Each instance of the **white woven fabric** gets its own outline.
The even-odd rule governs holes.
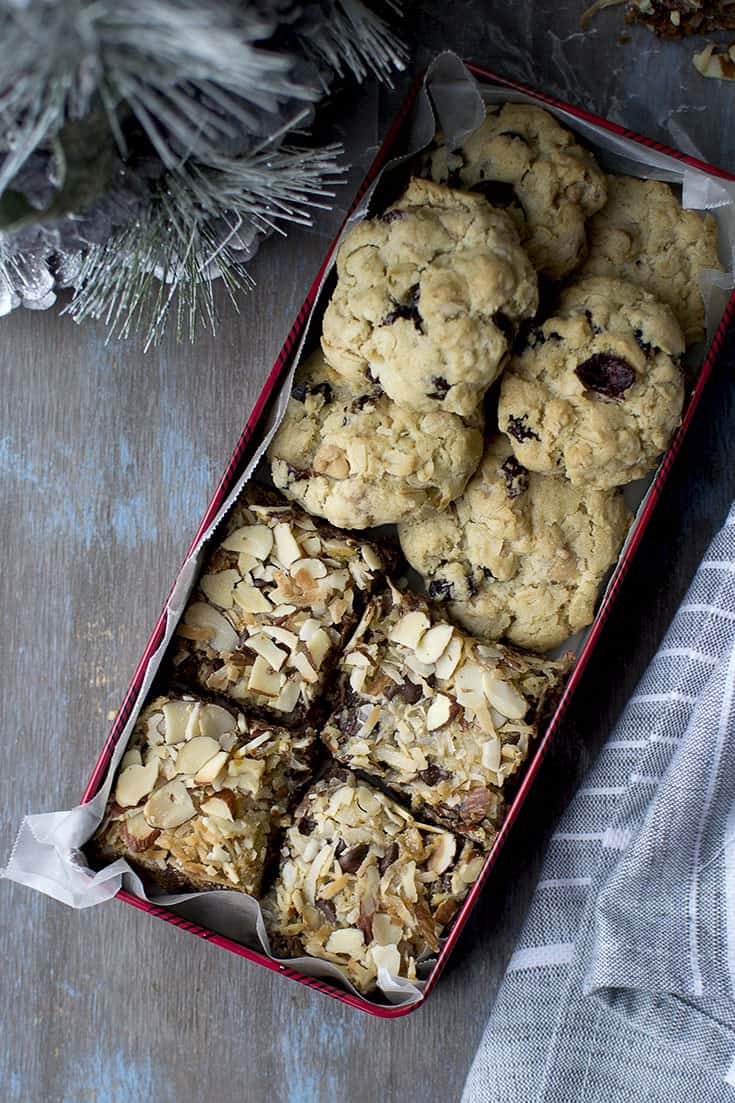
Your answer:
[[[709,550],[659,650],[592,770],[561,820],[548,851],[532,905],[464,1089],[463,1103],[702,1103],[735,1101],[735,507]]]

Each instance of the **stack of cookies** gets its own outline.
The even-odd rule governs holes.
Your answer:
[[[619,553],[631,519],[620,488],[652,471],[680,421],[685,391],[680,359],[687,345],[704,337],[704,310],[697,277],[700,269],[720,267],[713,218],[683,209],[668,184],[604,174],[593,156],[552,115],[533,105],[489,106],[484,123],[456,150],[438,138],[417,167],[428,179],[413,178],[398,203],[349,232],[338,254],[336,287],[324,317],[321,348],[298,373],[287,414],[269,453],[274,484],[307,509],[347,528],[397,522],[404,556],[423,578],[429,597],[446,602],[449,617],[485,640],[503,639],[540,652],[557,647],[592,620],[602,582]]]

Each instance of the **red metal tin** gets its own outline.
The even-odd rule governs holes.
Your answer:
[[[435,985],[531,787],[550,742],[561,721],[591,655],[674,462],[710,374],[718,361],[724,337],[735,316],[735,295],[733,291],[711,343],[679,426],[656,474],[650,495],[641,511],[556,710],[541,737],[481,873],[461,907],[420,998],[408,1006],[381,1006],[302,973],[232,940],[123,890],[116,895],[120,900],[240,956],[379,1018],[399,1018],[421,1006]],[[316,300],[318,288],[339,236],[339,232],[329,249],[237,443],[225,471],[198,528],[187,556],[213,521],[257,443],[264,412],[276,386],[286,369]],[[698,169],[714,177],[735,182],[735,175],[689,156],[603,118],[508,79],[470,62],[466,66],[481,83],[522,92],[542,104],[560,108],[573,116]],[[114,748],[139,697],[147,664],[163,637],[168,599],[150,636],[81,799],[83,803],[91,800],[102,784]],[[363,182],[348,213],[348,218],[391,154],[421,86],[423,73],[414,83]]]

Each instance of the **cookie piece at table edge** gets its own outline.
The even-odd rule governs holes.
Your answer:
[[[720,30],[735,30],[735,13],[731,3],[709,0],[709,10],[703,11],[700,5],[664,0],[628,0],[626,12],[626,22],[643,24],[660,36],[666,38],[677,38],[685,35],[702,34]]]

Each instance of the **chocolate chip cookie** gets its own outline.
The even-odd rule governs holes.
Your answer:
[[[285,417],[268,451],[274,485],[309,511],[345,528],[361,528],[399,521],[441,509],[461,493],[482,455],[482,418],[479,410],[467,421],[440,408],[424,413],[408,410],[391,401],[379,386],[371,383],[356,391],[326,363],[319,351],[298,371]]]
[[[501,106],[488,106],[485,122],[456,150],[450,150],[440,135],[424,160],[424,171],[434,180],[482,194],[494,205],[506,207],[518,225],[527,251],[537,270],[558,281],[580,264],[586,252],[585,221],[604,205],[606,197],[605,178],[593,155],[579,144],[571,133],[546,111],[531,105],[507,103]]]
[[[607,176],[608,202],[589,223],[589,253],[581,273],[600,276],[615,276],[635,282],[672,308],[681,326],[688,344],[703,339],[705,315],[698,279],[700,269],[721,269],[718,251],[716,223],[712,215],[684,209],[669,185],[660,181],[644,180],[623,176]]]
[[[601,583],[619,552],[631,519],[620,490],[579,489],[564,479],[529,472],[517,462],[507,438],[498,433],[488,444],[482,463],[463,494],[448,509],[426,521],[405,521],[398,530],[405,557],[424,578],[429,596],[448,603],[448,614],[475,635],[487,640],[502,637],[522,647],[542,652],[557,646],[593,619]]]
[[[528,333],[525,346],[515,354],[501,382],[498,412],[499,427],[509,436],[517,461],[529,470],[566,477],[575,485],[602,489],[627,483],[649,472],[665,449],[680,418],[685,393],[679,359],[684,349],[683,334],[671,310],[634,283],[603,277],[586,277],[562,293],[555,315]]]
[[[381,216],[361,222],[345,237],[337,258],[338,282],[323,319],[322,348],[331,366],[358,387],[378,382],[389,397],[407,409],[426,413],[439,410],[470,417],[505,363],[517,323],[535,313],[538,301],[536,273],[520,244],[512,219],[504,212],[493,209],[482,197],[445,188],[428,180],[412,180],[402,198]]]

